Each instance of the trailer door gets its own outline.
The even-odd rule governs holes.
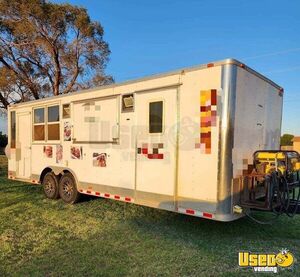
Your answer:
[[[177,128],[176,124],[177,120],[177,88],[170,88],[166,89],[136,93],[135,98],[135,107],[137,122],[136,142],[137,146],[136,186],[136,200],[151,206],[156,206],[161,208],[174,209],[174,198],[176,182],[176,138]]]
[[[27,113],[21,113],[17,114],[17,136],[16,149],[17,153],[16,157],[17,163],[17,177],[20,178],[26,178],[26,179],[30,178],[31,172],[31,127],[30,129],[31,123],[31,117],[29,112]]]

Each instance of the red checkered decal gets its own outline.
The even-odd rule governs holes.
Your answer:
[[[137,148],[137,152],[138,154],[146,156],[149,159],[164,159],[164,155],[163,153],[159,153],[160,149],[163,149],[163,143],[154,143],[150,144],[146,143],[144,143],[141,145],[142,146]]]
[[[199,148],[202,154],[211,154],[212,150],[212,127],[217,127],[217,90],[215,89],[200,91],[200,138],[196,138],[195,148]]]

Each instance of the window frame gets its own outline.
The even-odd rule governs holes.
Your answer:
[[[49,140],[50,142],[55,141],[60,141],[61,133],[60,135],[60,131],[61,123],[60,125],[61,118],[61,114],[60,105],[58,104],[51,104],[46,106],[47,111],[46,112],[47,117],[46,126],[47,126],[46,130],[46,139],[47,143]],[[48,126],[51,125],[55,125],[58,124],[58,132],[59,138],[54,140],[51,139],[50,141],[49,137]],[[48,112],[49,108],[53,107],[57,106],[58,106],[58,121],[49,121],[49,114]]]
[[[155,136],[156,135],[161,135],[165,133],[165,99],[161,98],[156,98],[148,101],[148,134],[151,135]],[[162,120],[161,118],[162,125],[161,132],[157,132],[153,133],[154,132],[150,132],[150,104],[157,102],[162,102]]]
[[[55,144],[60,143],[61,139],[61,129],[62,109],[62,105],[59,104],[61,103],[53,103],[49,104],[46,104],[41,106],[37,106],[32,108],[32,115],[33,113],[32,120],[32,143],[35,144],[43,144],[48,143]],[[49,122],[48,121],[48,107],[58,106],[59,116],[59,121]],[[51,140],[48,139],[48,125],[54,125],[57,124],[59,125],[58,131],[59,129],[59,139]],[[44,127],[44,139],[42,140],[35,140],[34,131],[34,126],[40,126],[43,125]],[[35,123],[34,120],[34,111],[41,108],[44,109],[44,122],[42,123]]]
[[[36,106],[38,107],[34,107],[33,110],[32,115],[33,113],[32,122],[32,142],[36,142],[39,143],[47,141],[46,140],[46,106]],[[44,126],[44,139],[42,140],[35,140],[35,126]],[[35,110],[39,110],[37,109],[43,109],[44,111],[44,122],[42,123],[35,123]]]
[[[9,114],[10,118],[9,135],[10,136],[9,141],[9,143],[8,144],[11,149],[16,149],[16,145],[17,131],[16,125],[17,117],[16,119],[17,114],[15,110],[12,111],[11,110]],[[13,129],[12,120],[12,115],[14,112],[14,127]],[[13,140],[12,139],[14,136],[14,147],[12,144]]]

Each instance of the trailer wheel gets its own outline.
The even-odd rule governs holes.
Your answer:
[[[59,182],[59,194],[62,200],[67,203],[72,204],[78,202],[80,195],[80,194],[77,189],[76,182],[72,174],[70,173],[65,173],[61,178]]]
[[[58,199],[59,197],[59,189],[58,182],[57,178],[53,172],[48,172],[44,177],[42,182],[43,186],[44,193],[47,198],[52,199]]]

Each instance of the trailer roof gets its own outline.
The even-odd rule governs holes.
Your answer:
[[[247,66],[243,63],[233,58],[229,58],[224,60],[212,62],[185,68],[177,69],[177,70],[148,76],[135,79],[112,84],[103,86],[96,87],[79,91],[69,92],[71,93],[56,96],[52,96],[26,102],[15,104],[8,105],[11,107],[18,107],[20,106],[34,104],[38,102],[41,102],[69,96],[80,93],[85,93],[92,92],[109,88],[114,88],[120,86],[149,80],[164,77],[170,76],[182,73],[182,72],[186,72],[218,66],[226,65],[231,64],[237,65],[269,83],[273,86],[280,90],[283,90],[282,87],[277,84],[263,75],[254,70]]]

